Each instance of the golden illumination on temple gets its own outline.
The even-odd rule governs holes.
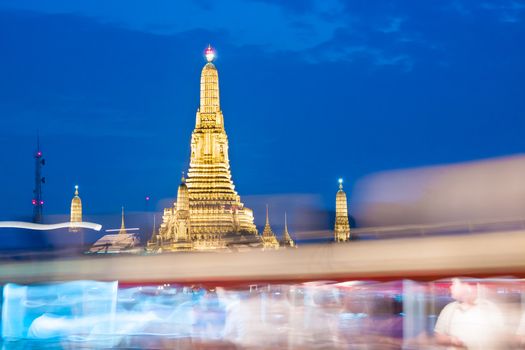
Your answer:
[[[190,165],[187,178],[183,178],[178,190],[177,201],[172,207],[164,209],[163,221],[158,232],[147,245],[150,251],[202,250],[226,248],[227,242],[260,240],[254,221],[253,212],[242,203],[233,183],[230,168],[228,150],[228,139],[225,131],[223,114],[220,105],[218,72],[213,62],[216,53],[209,46],[205,52],[207,62],[201,71],[200,90],[200,105],[196,114],[196,124],[191,139]]]
[[[339,189],[336,195],[336,214],[334,232],[334,238],[336,242],[344,242],[349,240],[350,236],[350,229],[348,217],[347,199],[346,194],[343,190],[343,183],[342,179],[339,179]]]
[[[79,196],[78,185],[76,185],[75,188],[75,192],[71,202],[70,213],[70,227],[69,231],[73,232],[77,232],[79,231],[79,227],[78,227],[74,224],[82,222],[82,204],[81,200]]]
[[[268,204],[266,207],[266,223],[261,236],[263,243],[263,248],[266,249],[278,249],[279,247],[279,243],[274,233],[271,228],[269,219],[269,215]]]
[[[186,184],[186,180],[183,175],[177,193],[177,200],[172,207],[164,209],[163,220],[158,233],[154,232],[152,238],[147,245],[148,250],[159,252],[166,251],[185,251],[193,249],[193,242],[191,237],[190,210],[189,197],[188,188]]]

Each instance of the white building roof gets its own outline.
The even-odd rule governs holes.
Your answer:
[[[89,253],[117,253],[124,252],[132,250],[137,247],[139,241],[135,234],[107,234],[102,237],[93,244],[89,250]]]

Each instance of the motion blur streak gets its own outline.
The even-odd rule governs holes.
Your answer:
[[[429,349],[455,335],[454,340],[466,344],[479,344],[485,339],[498,339],[489,350],[506,348],[525,341],[525,318],[520,308],[525,295],[525,280],[511,278],[485,278],[492,276],[525,276],[523,249],[525,245],[525,229],[505,233],[497,232],[449,237],[435,237],[389,240],[361,241],[328,245],[304,246],[298,249],[236,253],[180,253],[144,256],[95,257],[49,261],[5,263],[0,266],[0,282],[4,283],[2,313],[2,333],[4,349],[18,349],[22,347],[88,348],[221,349]],[[476,279],[462,279],[460,292],[449,279],[437,280],[447,276],[476,276]],[[480,315],[483,322],[471,322],[473,316]],[[459,305],[471,301],[471,306]]]
[[[117,282],[76,281],[64,283],[36,285],[7,284],[4,288],[4,298],[2,312],[2,333],[4,349],[18,349],[22,345],[37,348],[52,346],[63,348],[111,348],[198,349],[370,349],[378,350],[397,349],[432,349],[442,340],[436,332],[454,332],[464,344],[479,344],[468,349],[507,349],[525,340],[525,317],[521,310],[525,284],[523,280],[506,279],[445,280],[420,283],[409,280],[385,282],[351,280],[341,283],[318,281],[307,283],[247,284],[233,288],[216,287],[207,289],[194,285],[163,285],[119,288]],[[475,295],[475,303],[470,310],[487,317],[481,320],[453,319],[467,310],[459,309],[448,317],[450,322],[440,321],[451,307],[459,307],[469,295]],[[491,348],[482,346],[488,338],[491,342]]]
[[[143,255],[122,255],[111,257],[102,256],[32,262],[6,262],[0,265],[0,282],[28,283],[75,280],[117,280],[121,283],[133,285],[155,283],[207,283],[244,284],[251,281],[261,282],[333,280],[372,279],[391,280],[402,278],[429,280],[455,275],[464,275],[486,277],[501,275],[525,276],[525,260],[522,255],[525,244],[525,229],[511,231],[455,236],[386,240],[357,241],[341,244],[304,245],[299,249],[231,253],[201,252],[179,254]]]
[[[93,223],[89,222],[65,222],[53,224],[40,224],[27,222],[13,221],[0,221],[0,228],[16,228],[36,230],[53,230],[63,228],[70,228],[70,227],[91,229],[96,231],[100,231],[102,227],[100,224]]]
[[[523,208],[525,208],[525,182],[522,177],[525,172],[525,155],[508,157],[457,164],[387,172],[377,174],[364,179],[356,184],[350,212],[355,216],[360,227],[367,226],[377,226],[415,224],[438,224],[450,222],[465,222],[475,220],[498,220],[524,217]]]

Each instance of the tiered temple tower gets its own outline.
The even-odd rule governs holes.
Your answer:
[[[70,213],[70,227],[69,231],[74,232],[78,232],[79,228],[74,224],[81,222],[82,222],[82,204],[81,200],[79,196],[78,185],[75,186],[75,191],[74,196],[71,202]]]
[[[192,244],[192,249],[202,250],[224,248],[227,242],[233,238],[246,237],[253,240],[258,238],[252,210],[245,207],[236,191],[231,176],[228,152],[228,139],[225,131],[223,114],[220,107],[218,72],[213,62],[215,54],[212,48],[208,47],[205,52],[207,61],[201,72],[200,91],[200,106],[196,114],[196,124],[191,139],[190,167],[184,184],[183,197],[178,198],[174,207],[165,209],[163,219],[158,238],[163,242],[162,246],[175,239],[189,240]],[[177,196],[181,196],[181,187]],[[180,201],[184,201],[184,205],[179,205]],[[183,229],[183,233],[178,232]]]
[[[153,238],[148,242],[147,249],[155,251],[187,251],[193,249],[193,242],[191,238],[191,232],[190,209],[188,188],[186,184],[186,180],[183,175],[178,189],[177,200],[173,207],[164,209],[163,221],[158,234],[153,233]]]
[[[335,242],[344,242],[349,240],[350,236],[350,229],[348,217],[347,199],[346,194],[343,190],[342,179],[339,179],[339,189],[336,195],[336,215],[334,231],[334,236]]]
[[[290,235],[288,231],[287,220],[287,216],[285,212],[285,223],[284,230],[282,238],[280,242],[280,246],[285,247],[290,247],[295,248],[296,246],[295,242],[293,240]]]
[[[274,233],[271,228],[269,219],[268,204],[266,207],[266,223],[261,236],[263,243],[263,248],[266,249],[278,249],[279,247],[279,243]]]

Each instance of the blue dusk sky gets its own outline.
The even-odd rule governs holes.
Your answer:
[[[79,184],[86,212],[119,215],[121,204],[131,211],[145,210],[145,196],[151,196],[150,210],[161,210],[167,199],[175,197],[181,171],[188,168],[191,134],[199,101],[199,74],[205,62],[202,54],[208,43],[216,48],[223,110],[230,147],[231,168],[237,191],[254,210],[258,224],[264,220],[264,204],[250,202],[250,198],[312,193],[321,209],[333,210],[338,177],[344,178],[351,201],[354,183],[368,175],[387,170],[470,161],[522,153],[525,148],[525,0],[490,0],[362,1],[324,0],[281,1],[273,0],[180,1],[78,0],[0,0],[0,154],[1,184],[0,219],[30,219],[37,131],[46,160],[44,194],[46,214],[67,214],[74,184]]]

